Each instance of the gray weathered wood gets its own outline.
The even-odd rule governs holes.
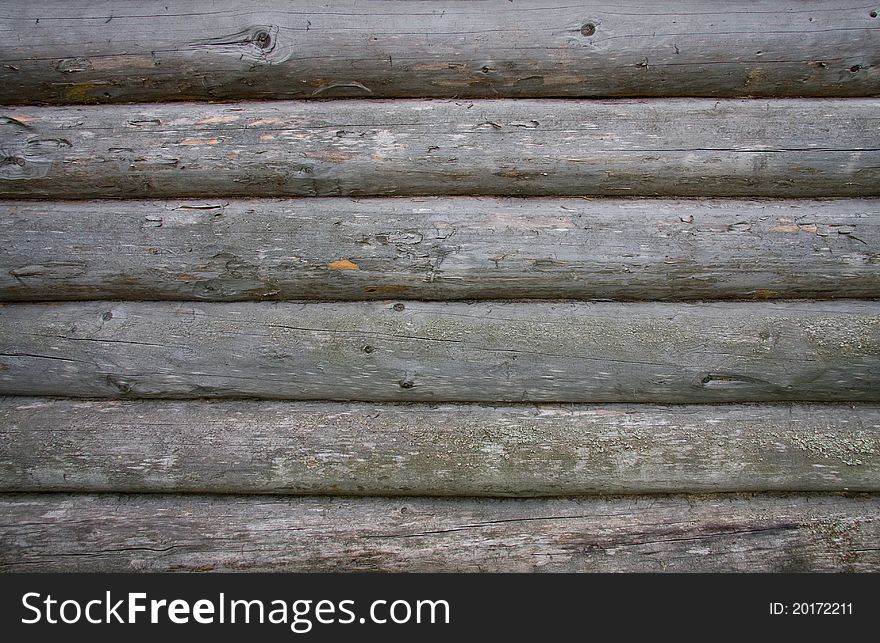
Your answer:
[[[74,107],[9,107],[0,109],[0,196],[29,198],[284,196],[450,195],[751,196],[790,197],[880,196],[880,99],[862,99],[598,101],[524,100],[466,101],[356,101],[211,104],[117,105]]]
[[[787,491],[880,491],[880,405],[784,405],[658,406],[624,405],[578,406],[520,405],[510,406],[242,401],[103,401],[12,397],[0,398],[0,491],[272,493],[350,495],[549,496],[611,493]]]
[[[253,299],[478,299],[555,298],[589,299],[859,298],[880,296],[880,199],[741,201],[737,200],[517,199],[452,197],[351,200],[347,198],[273,200],[0,202],[0,300],[155,299],[231,301]]]
[[[791,495],[777,496],[630,496],[574,500],[538,499],[373,499],[224,496],[4,494],[0,496],[0,568],[4,571],[457,571],[465,572],[700,571],[880,571],[880,496]]]
[[[642,0],[621,5],[590,1],[573,3],[562,0],[507,0],[411,2],[371,0],[334,0],[318,4],[304,0],[265,0],[256,6],[230,0],[143,0],[127,3],[88,0],[6,1],[0,22],[5,36],[0,47],[0,101],[20,103],[40,101],[73,103],[197,99],[373,97],[677,96],[856,96],[880,94],[877,6],[858,0],[703,0],[688,2]]]
[[[240,303],[94,302],[51,304],[4,304],[0,308],[0,394],[120,397],[242,397],[387,401],[719,402],[726,401],[880,401],[880,302],[838,301],[692,304],[648,303],[351,302],[335,303],[246,302]]]

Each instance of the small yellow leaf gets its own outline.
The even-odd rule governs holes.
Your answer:
[[[354,262],[347,259],[333,261],[327,264],[330,270],[359,270],[358,264]]]

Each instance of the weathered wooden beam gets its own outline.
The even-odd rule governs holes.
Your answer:
[[[54,0],[38,2],[5,1],[0,27],[6,35],[0,48],[0,102],[21,103],[40,101],[69,103],[246,98],[415,97],[760,96],[859,96],[880,94],[877,7],[855,0],[746,0],[681,2],[644,0],[619,6],[592,0],[575,4],[561,0],[505,0],[421,2],[334,0],[318,4],[304,0],[267,0],[254,7],[229,0],[119,3],[108,0]]]
[[[565,101],[555,100],[271,102],[267,103],[128,105],[80,107],[12,107],[0,109],[0,195],[18,198],[47,198],[281,196],[502,195],[525,196],[754,196],[783,197],[880,196],[880,150],[875,133],[880,127],[880,99],[713,100],[692,99],[657,101]]]
[[[320,303],[252,302],[239,303],[93,302],[54,304],[4,304],[0,308],[0,394],[167,398],[236,397],[386,401],[720,402],[727,401],[880,401],[880,302],[839,301],[824,303],[802,302],[686,304],[660,303],[602,303],[396,302]]]
[[[511,406],[235,401],[102,401],[9,397],[0,400],[0,491],[268,493],[338,495],[507,496],[554,496],[599,493],[631,493],[785,491],[880,491],[880,405],[774,405],[666,406],[618,405],[584,406],[515,405]]]
[[[880,571],[880,496],[794,495],[772,496],[630,496],[574,500],[554,499],[414,499],[226,496],[4,494],[0,496],[0,568],[4,571],[311,571],[505,572],[660,571],[682,572],[729,571]]]
[[[653,300],[880,297],[880,199],[792,200],[510,199],[455,197],[445,198],[158,201],[0,201],[0,300],[170,299],[231,301],[253,299],[496,299],[545,298]]]

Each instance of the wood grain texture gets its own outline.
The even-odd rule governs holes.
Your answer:
[[[131,198],[253,196],[404,196],[410,195],[615,196],[735,196],[786,197],[880,196],[880,150],[875,133],[880,127],[880,99],[738,100],[682,99],[634,101],[487,100],[479,101],[287,101],[266,103],[129,105],[70,107],[8,107],[0,110],[0,196],[19,198]]]
[[[839,301],[826,303],[793,302],[690,304],[656,303],[506,303],[491,302],[323,303],[255,302],[236,303],[98,302],[51,304],[4,304],[0,309],[0,394],[175,398],[224,397],[390,401],[722,402],[727,401],[880,401],[880,302]]]
[[[223,496],[2,494],[0,498],[0,569],[7,571],[274,571],[546,572],[705,571],[880,571],[880,496],[674,496],[598,498],[577,500],[535,499],[371,499]]]
[[[661,406],[625,405],[580,406],[520,405],[513,406],[233,401],[102,401],[9,397],[0,400],[0,491],[272,493],[333,495],[512,496],[569,496],[597,493],[736,492],[753,491],[880,491],[880,405],[781,405]]]
[[[7,35],[0,49],[0,101],[22,103],[41,101],[68,103],[248,98],[415,97],[778,96],[859,96],[880,94],[877,6],[856,0],[749,0],[677,2],[640,0],[619,6],[590,0],[574,4],[560,0],[508,0],[410,2],[379,0],[334,0],[317,5],[305,0],[268,0],[252,7],[231,0],[137,1],[50,0],[38,3],[15,0],[4,2],[0,28]]]
[[[0,301],[165,299],[233,301],[255,299],[491,299],[548,298],[644,300],[819,298],[880,297],[880,199],[803,200],[513,199],[453,197],[352,200],[348,198],[155,201],[0,201]]]

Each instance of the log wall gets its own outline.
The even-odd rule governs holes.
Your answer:
[[[850,0],[639,1],[622,6],[549,0],[329,0],[323,3],[270,0],[247,8],[228,0],[9,2],[0,13],[0,238],[0,571],[880,571],[880,144],[880,21],[874,7]]]

